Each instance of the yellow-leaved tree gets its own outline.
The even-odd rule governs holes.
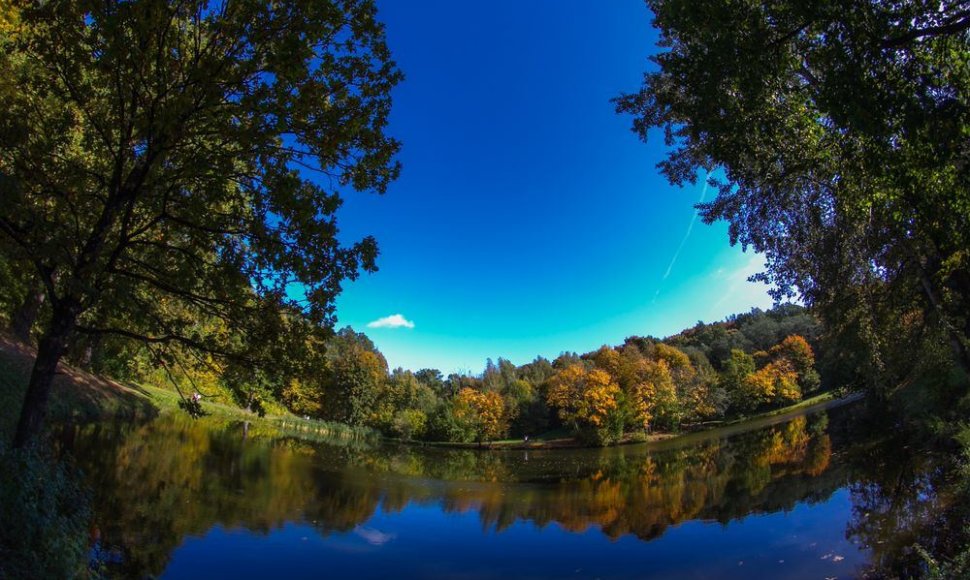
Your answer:
[[[504,401],[499,393],[492,391],[484,392],[470,387],[466,387],[461,389],[454,399],[454,415],[461,421],[471,426],[475,431],[478,442],[493,440],[500,438],[508,432],[508,417]]]
[[[804,337],[797,335],[790,335],[781,342],[770,349],[768,354],[773,360],[778,361],[782,360],[786,361],[797,375],[798,386],[802,392],[811,392],[818,388],[820,383],[820,378],[815,368],[815,357],[812,349]]]
[[[798,385],[798,375],[787,360],[780,359],[769,363],[759,370],[747,376],[742,383],[742,387],[745,397],[756,405],[790,403],[801,399],[801,391]]]
[[[560,419],[577,435],[593,443],[604,444],[615,442],[622,434],[622,418],[619,412],[619,399],[621,395],[621,389],[608,372],[598,368],[588,369],[581,363],[574,363],[556,373],[548,382],[547,403],[556,410]]]

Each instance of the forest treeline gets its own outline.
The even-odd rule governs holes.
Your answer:
[[[898,387],[918,381],[932,385],[948,423],[964,420],[970,355],[970,177],[966,134],[970,121],[966,3],[789,3],[737,6],[669,0],[647,0],[662,47],[638,90],[615,97],[616,111],[631,116],[633,131],[643,139],[662,132],[669,147],[658,169],[674,186],[706,180],[718,196],[697,206],[704,222],[727,221],[730,241],[765,255],[766,270],[758,274],[779,301],[794,297],[818,317],[831,348],[815,353],[822,366],[812,372],[808,348],[820,347],[807,330],[735,346],[690,344],[690,334],[516,367],[495,363],[478,378],[389,372],[373,344],[349,330],[334,335],[335,301],[344,281],[376,269],[378,247],[369,235],[347,245],[338,240],[337,209],[351,190],[383,193],[400,173],[399,142],[387,132],[392,89],[401,81],[373,1],[243,3],[222,11],[200,2],[5,2],[0,13],[0,275],[13,333],[36,340],[37,350],[12,445],[29,446],[42,430],[53,379],[62,356],[114,376],[173,383],[183,392],[229,396],[249,409],[280,403],[304,415],[322,416],[407,437],[491,439],[559,425],[600,443],[628,429],[668,429],[795,399],[821,382],[864,386],[874,396],[888,399]]]
[[[648,337],[629,337],[619,346],[605,346],[584,354],[565,352],[552,361],[541,356],[521,366],[503,358],[489,359],[481,374],[453,373],[446,376],[438,369],[422,369],[416,372],[398,368],[390,371],[383,356],[366,335],[344,327],[329,343],[325,364],[314,373],[279,386],[277,397],[294,413],[369,426],[389,436],[410,439],[468,442],[527,437],[561,429],[591,445],[617,443],[625,433],[669,432],[730,415],[739,415],[795,402],[821,386],[813,348],[806,336],[817,339],[817,322],[799,306],[784,305],[767,312],[756,310],[719,324],[700,325],[664,340]]]
[[[200,412],[191,395],[232,403],[257,413],[285,413],[372,428],[392,438],[470,443],[535,436],[554,431],[576,437],[586,444],[602,445],[655,432],[675,432],[704,423],[790,404],[819,389],[822,383],[816,358],[820,350],[818,321],[801,306],[784,304],[765,312],[757,309],[714,324],[699,324],[667,339],[633,336],[616,346],[607,346],[582,354],[565,352],[553,360],[542,357],[518,366],[504,358],[489,359],[481,373],[445,373],[437,369],[390,369],[384,356],[365,334],[346,327],[328,336],[322,330],[278,357],[290,363],[257,369],[194,354],[189,350],[112,336],[76,341],[67,355],[70,361],[93,372],[124,381],[148,383],[177,389],[186,398],[185,405],[190,412]],[[30,286],[17,283],[10,268],[0,270],[14,284],[5,284],[0,301],[10,325],[30,315]],[[218,319],[198,322],[200,336],[220,327]],[[293,313],[294,324],[310,324]],[[43,308],[32,315],[43,318]],[[21,296],[9,291],[19,287]]]

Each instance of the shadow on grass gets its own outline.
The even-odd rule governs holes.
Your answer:
[[[151,401],[148,392],[140,388],[128,386],[102,378],[61,363],[52,387],[48,408],[48,417],[51,422],[75,421],[85,422],[111,418],[130,420],[150,419],[158,415],[158,409]],[[11,437],[16,426],[35,356],[35,349],[0,333],[0,434],[6,441]]]

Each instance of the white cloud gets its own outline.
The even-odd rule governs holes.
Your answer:
[[[415,326],[413,322],[408,320],[401,314],[394,314],[373,321],[367,324],[367,328],[414,328]]]

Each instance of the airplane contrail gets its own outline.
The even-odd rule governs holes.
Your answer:
[[[666,280],[670,274],[687,240],[691,234],[698,215],[696,208],[686,231],[663,276],[663,280]],[[708,188],[708,183],[705,177],[704,186],[697,204],[701,203],[704,201]]]
[[[665,281],[669,276],[685,244],[692,232],[698,213],[695,207],[695,209],[688,227],[663,276],[661,282]],[[697,203],[701,203],[704,201],[708,188],[707,176],[705,176],[703,189]],[[655,301],[660,292],[659,286],[652,300]]]

